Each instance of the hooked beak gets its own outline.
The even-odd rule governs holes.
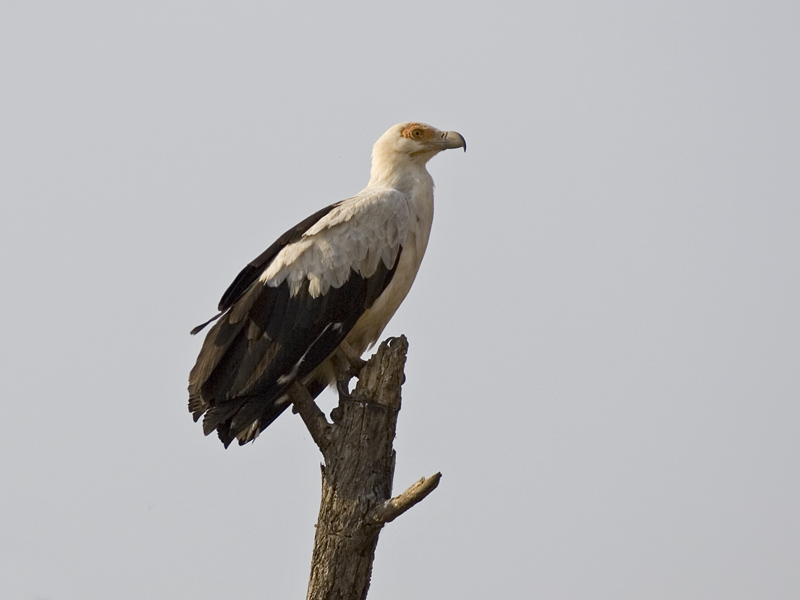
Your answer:
[[[446,132],[442,132],[442,136],[441,145],[444,149],[463,148],[466,153],[467,144],[463,136],[457,132],[453,131],[448,131]]]

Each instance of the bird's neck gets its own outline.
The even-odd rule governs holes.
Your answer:
[[[372,165],[369,186],[393,188],[405,193],[409,193],[416,189],[422,188],[433,189],[433,181],[425,166],[427,160],[415,160],[410,157],[405,157],[401,160],[381,160],[380,157],[374,157]]]

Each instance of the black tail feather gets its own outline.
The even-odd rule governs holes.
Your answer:
[[[204,329],[208,325],[212,322],[216,320],[221,316],[222,316],[223,312],[222,311],[205,322],[195,327],[190,331],[190,335],[195,335]]]

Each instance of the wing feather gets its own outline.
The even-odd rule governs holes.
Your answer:
[[[286,247],[279,252],[261,274],[260,279],[271,286],[276,286],[288,279],[295,291],[304,279],[314,282],[319,294],[324,294],[330,286],[340,287],[347,278],[351,269],[369,278],[378,267],[378,263],[382,260],[387,267],[394,263],[398,252],[412,225],[411,214],[407,198],[397,190],[385,189],[354,197],[341,203],[313,225],[299,241]]]
[[[190,378],[190,407],[196,419],[205,412],[204,432],[216,429],[226,446],[237,436],[241,444],[251,440],[289,406],[282,398],[293,381],[302,380],[333,353],[363,314],[389,285],[396,269],[410,220],[408,205],[403,195],[391,190],[384,193],[352,198],[319,211],[288,232],[242,271],[223,296],[219,309],[226,311],[209,332]],[[317,395],[326,382],[309,382]]]
[[[340,201],[317,211],[284,233],[265,251],[244,267],[224,293],[218,305],[218,310],[222,312],[231,307],[258,278],[264,269],[283,248],[297,241],[316,223],[322,219],[342,203]]]

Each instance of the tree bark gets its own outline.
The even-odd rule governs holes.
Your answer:
[[[420,480],[396,498],[391,498],[395,459],[393,447],[398,413],[401,405],[401,388],[408,345],[406,338],[402,336],[385,341],[376,353],[360,371],[358,383],[351,397],[341,395],[335,423],[330,424],[305,389],[296,383],[291,390],[292,400],[323,455],[322,476],[322,496],[315,538],[307,600],[364,600],[367,594],[378,537],[384,524],[393,520],[424,498],[438,486],[441,474]]]

